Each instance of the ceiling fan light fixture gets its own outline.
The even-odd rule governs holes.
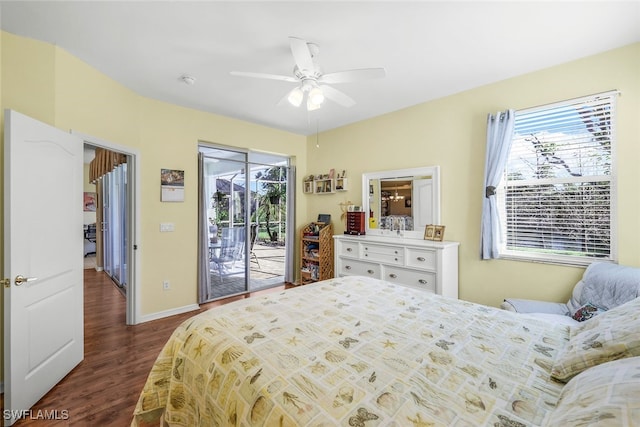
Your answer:
[[[312,88],[309,92],[308,96],[309,102],[310,103],[314,105],[319,106],[323,103],[325,98],[323,93],[321,89],[317,86]]]
[[[296,107],[299,107],[302,103],[304,97],[304,93],[301,88],[298,87],[293,90],[289,93],[288,98],[289,103]]]
[[[317,110],[321,108],[321,104],[315,104],[311,101],[311,97],[308,97],[307,100],[307,111],[313,111]]]

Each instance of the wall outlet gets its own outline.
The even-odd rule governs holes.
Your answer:
[[[164,280],[163,283],[163,290],[169,290],[170,288],[170,282],[168,280]]]

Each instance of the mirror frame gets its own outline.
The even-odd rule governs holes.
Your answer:
[[[370,180],[375,179],[381,180],[386,179],[405,179],[413,181],[416,176],[431,176],[433,185],[432,202],[432,217],[435,224],[440,224],[440,170],[439,166],[422,167],[364,173],[362,174],[362,208],[365,213],[365,231],[367,235],[374,235],[399,238],[424,239],[424,229],[407,231],[400,235],[390,230],[385,230],[378,228],[370,228],[369,223],[370,199],[369,186]],[[421,208],[414,205],[412,208],[412,217],[415,209]]]

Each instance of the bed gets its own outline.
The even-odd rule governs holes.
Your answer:
[[[348,276],[233,302],[192,317],[176,329],[155,362],[136,405],[132,426],[143,426],[161,420],[171,426],[389,426],[458,426],[633,425],[640,420],[640,357],[640,342],[615,348],[617,360],[608,363],[602,352],[610,350],[607,343],[593,339],[594,330],[581,331],[524,315],[444,297],[374,279],[355,276]],[[619,325],[622,317],[632,316],[631,335],[638,332],[640,299],[635,306],[611,319]],[[584,343],[572,342],[584,332],[586,342],[599,354],[598,363],[585,362]],[[594,416],[605,424],[580,424],[575,420]],[[585,401],[585,386],[592,392]],[[617,342],[620,336],[608,336]]]

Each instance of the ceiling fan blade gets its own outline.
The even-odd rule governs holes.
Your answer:
[[[351,98],[342,92],[330,86],[326,85],[320,85],[319,87],[322,91],[325,97],[345,107],[350,107],[355,105],[355,101]]]
[[[387,74],[384,68],[367,68],[365,69],[357,69],[338,72],[323,74],[318,80],[318,82],[331,84],[352,82],[371,79],[382,78]]]
[[[276,80],[284,81],[289,82],[299,82],[295,77],[280,75],[262,73],[246,72],[233,71],[229,74],[236,76],[245,77],[258,78]]]
[[[304,73],[306,71],[310,72],[314,72],[315,68],[309,48],[307,41],[299,38],[293,37],[289,37],[291,50],[293,56],[296,64],[299,70]]]

